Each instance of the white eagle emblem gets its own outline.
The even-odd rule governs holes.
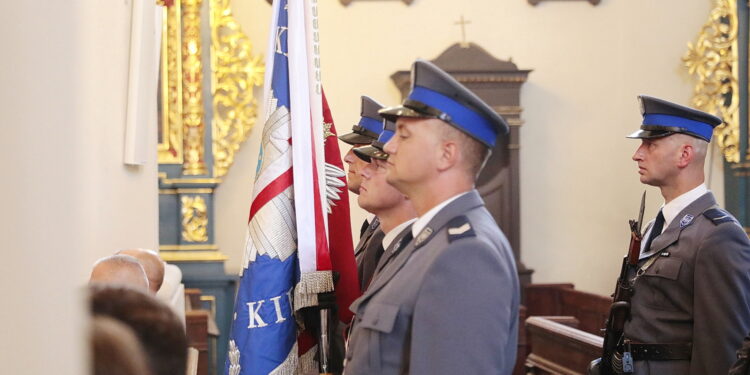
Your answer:
[[[335,206],[337,201],[341,200],[342,188],[346,187],[346,183],[342,180],[345,175],[344,170],[332,164],[325,163],[325,170],[327,211],[330,215],[332,211],[332,206]]]

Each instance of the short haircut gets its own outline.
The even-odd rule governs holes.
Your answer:
[[[92,319],[90,337],[92,366],[91,364],[92,375],[152,375],[147,362],[147,358],[140,343],[132,330],[121,322],[105,316],[99,316]]]
[[[490,150],[487,146],[463,132],[450,125],[443,123],[443,137],[454,141],[458,144],[464,157],[464,166],[469,174],[475,181],[490,156]]]
[[[143,267],[149,281],[149,286],[152,291],[155,292],[159,290],[164,280],[165,266],[164,261],[161,259],[156,251],[148,249],[132,248],[134,249],[127,249],[118,251],[116,254],[121,255],[128,255],[137,259]]]
[[[91,275],[91,282],[111,284],[119,284],[137,287],[144,286],[148,288],[149,282],[144,268],[137,258],[129,255],[112,255],[98,260],[94,265]]]
[[[187,354],[187,341],[182,323],[171,308],[148,293],[125,287],[101,285],[91,285],[90,290],[90,304],[93,314],[106,316],[119,320],[132,329],[138,338],[146,353],[153,375],[184,375],[186,366]]]

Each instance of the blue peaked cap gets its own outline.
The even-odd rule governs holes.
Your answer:
[[[705,112],[673,103],[665,100],[644,95],[639,95],[638,99],[640,103],[643,120],[639,130],[629,135],[628,138],[644,139],[663,137],[678,133],[685,134],[710,142],[714,128],[723,122],[720,118]]]
[[[384,107],[368,96],[361,96],[361,117],[359,123],[352,127],[352,132],[339,136],[340,140],[351,145],[360,144],[368,144],[377,139],[383,129],[383,119],[377,112]]]
[[[499,135],[508,133],[509,127],[505,120],[480,98],[457,81],[447,73],[432,63],[424,60],[419,59],[412,65],[412,84],[411,91],[401,106],[387,108],[380,111],[381,116],[392,121],[399,117],[432,118],[437,118],[457,128],[490,148],[494,146]]]

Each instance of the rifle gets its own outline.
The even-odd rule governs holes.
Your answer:
[[[622,356],[618,349],[623,348],[627,349],[628,343],[623,341],[624,324],[630,317],[630,303],[633,293],[633,287],[628,277],[629,272],[636,269],[640,254],[642,237],[641,229],[645,203],[646,191],[642,196],[638,220],[629,220],[631,235],[628,252],[623,260],[620,272],[613,295],[613,301],[606,324],[606,328],[604,337],[602,357],[593,361],[589,367],[589,374],[611,375],[623,373],[627,374],[633,372],[633,361],[629,350],[624,350]]]

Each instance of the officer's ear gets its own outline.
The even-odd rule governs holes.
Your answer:
[[[440,133],[441,137],[437,163],[437,167],[439,171],[444,171],[454,167],[460,160],[461,147],[460,142],[460,136],[459,131],[451,126],[441,121],[440,122]]]
[[[679,155],[677,165],[680,168],[684,168],[690,165],[693,161],[695,157],[695,149],[693,145],[689,143],[683,143],[679,149]]]
[[[438,170],[442,171],[450,169],[458,163],[460,158],[460,147],[455,139],[447,139],[442,142],[438,163],[437,164]]]

